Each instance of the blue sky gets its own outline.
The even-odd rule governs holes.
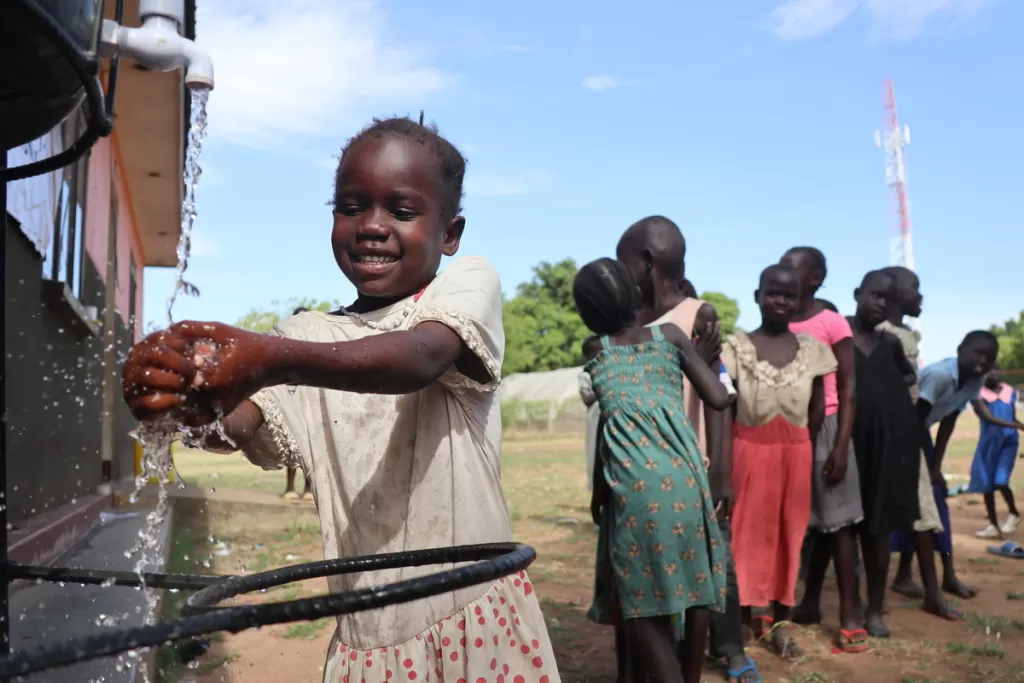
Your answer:
[[[1024,281],[1015,267],[1024,244],[1024,226],[1017,210],[1022,179],[1024,101],[1018,88],[1024,4],[1013,0],[751,0],[740,3],[521,1],[514,3],[317,0],[200,0],[197,15],[198,40],[212,52],[216,70],[189,278],[203,293],[179,302],[175,317],[235,321],[251,309],[298,296],[351,300],[355,292],[337,269],[329,247],[331,178],[339,147],[374,115],[417,114],[421,108],[469,158],[464,208],[468,226],[460,254],[481,254],[493,260],[510,295],[538,261],[611,256],[620,232],[643,215],[664,214],[679,223],[688,241],[687,274],[700,290],[719,290],[740,300],[742,326],[759,323],[752,297],[759,271],[795,244],[817,245],[829,258],[829,275],[821,295],[852,313],[852,291],[865,271],[888,263],[889,216],[882,155],[872,140],[882,121],[882,83],[893,76],[901,119],[912,128],[907,163],[916,256],[926,301],[921,323],[925,361],[951,354],[966,331],[1008,318],[1024,307]],[[160,323],[174,271],[148,269],[145,296],[146,318]]]

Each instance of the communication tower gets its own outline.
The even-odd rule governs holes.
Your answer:
[[[875,132],[874,138],[876,147],[884,152],[884,159],[886,183],[889,189],[888,210],[890,225],[890,264],[916,271],[912,240],[909,193],[907,187],[904,147],[910,144],[910,127],[900,124],[897,109],[893,82],[891,78],[885,81],[883,89],[883,106],[884,112],[883,127]],[[910,319],[906,322],[913,330],[917,328],[916,319]]]

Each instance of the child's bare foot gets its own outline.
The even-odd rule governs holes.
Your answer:
[[[892,591],[912,599],[920,599],[924,597],[923,589],[911,579],[898,579],[893,582],[891,586]]]
[[[964,615],[940,598],[933,600],[925,600],[922,607],[924,611],[944,619],[951,621],[963,621]]]
[[[794,640],[792,627],[784,625],[778,625],[773,628],[770,640],[770,647],[779,657],[785,661],[791,661],[802,657],[804,653]]]
[[[956,577],[948,578],[944,578],[942,590],[963,599],[971,599],[977,595],[977,591],[967,586]]]
[[[801,603],[793,608],[790,613],[790,619],[793,623],[803,625],[816,625],[821,623],[822,618],[820,607]]]
[[[298,500],[299,498],[298,494],[292,490],[286,490],[282,495],[282,499],[290,501]]]
[[[892,635],[885,625],[881,614],[868,614],[865,620],[865,629],[871,637],[878,638],[888,638]]]

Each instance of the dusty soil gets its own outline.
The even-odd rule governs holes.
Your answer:
[[[976,599],[954,603],[969,616],[963,623],[947,623],[922,612],[917,604],[891,593],[888,620],[893,639],[873,641],[870,653],[857,655],[833,654],[838,601],[831,581],[824,599],[825,624],[801,630],[798,637],[807,654],[796,664],[784,664],[757,643],[749,647],[766,681],[788,681],[792,683],[866,682],[923,683],[982,681],[1024,683],[1024,561],[996,558],[984,552],[989,543],[975,539],[973,533],[983,525],[983,509],[978,496],[961,496],[951,500],[958,569],[963,580],[981,591]],[[504,478],[518,538],[538,549],[538,559],[530,571],[542,602],[564,682],[611,682],[616,678],[612,630],[590,623],[585,616],[591,596],[595,535],[589,519],[588,498],[578,441],[574,447],[558,444],[511,444],[506,448]],[[325,622],[266,628],[218,638],[193,669],[168,666],[164,681],[193,680],[199,683],[319,682],[332,626]],[[253,530],[242,537],[223,539],[231,554],[210,557],[213,570],[236,573],[244,566],[251,571],[319,558],[319,539],[315,529],[283,529],[277,520],[254,520]],[[288,586],[249,599],[282,600],[325,590],[323,581]],[[947,470],[954,474],[965,471],[974,444],[964,438],[951,448]],[[214,547],[207,539],[194,540],[193,557],[208,557]],[[722,680],[725,674],[716,668],[706,668],[705,681]]]

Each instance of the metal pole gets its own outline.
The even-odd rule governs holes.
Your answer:
[[[7,507],[7,484],[6,479],[8,422],[6,400],[6,363],[7,359],[6,342],[7,321],[6,317],[7,295],[6,281],[7,275],[6,267],[8,232],[7,217],[7,183],[2,181],[0,191],[0,202],[3,206],[3,245],[0,249],[0,293],[2,297],[4,316],[4,333],[0,338],[0,360],[3,364],[0,373],[0,428],[0,657],[5,658],[10,654],[9,601]],[[7,168],[7,150],[0,154],[0,172]],[[6,683],[9,678],[1,677],[0,683]]]
[[[115,331],[117,312],[117,259],[119,211],[117,185],[118,170],[115,162],[114,170],[110,175],[110,211],[107,246],[107,262],[105,278],[105,299],[103,327],[101,445],[101,481],[97,491],[102,495],[110,495],[112,491],[112,476],[114,448],[117,371],[116,336]]]

